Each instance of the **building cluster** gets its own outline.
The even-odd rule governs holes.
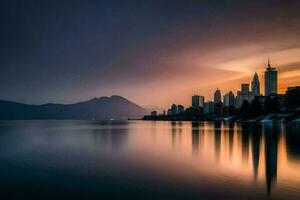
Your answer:
[[[286,112],[291,111],[293,112],[300,111],[300,86],[290,87],[287,88],[286,94],[277,94],[278,80],[278,73],[276,68],[272,67],[268,59],[268,64],[264,76],[265,80],[264,84],[265,92],[264,90],[265,96],[262,95],[260,89],[260,82],[257,73],[255,73],[250,86],[250,83],[242,83],[239,91],[237,91],[236,95],[231,91],[227,92],[222,98],[221,92],[218,88],[214,94],[214,100],[205,102],[204,100],[204,96],[198,95],[193,95],[191,99],[191,106],[185,110],[183,106],[174,104],[165,112],[161,115],[172,116],[179,115],[182,113],[201,113],[201,115],[206,115],[213,114],[221,116],[235,115],[243,106],[244,103],[250,105],[255,99],[260,105],[262,107],[277,107],[279,112]],[[276,99],[276,105],[271,105],[272,100]],[[150,114],[154,114],[157,115],[157,111]]]

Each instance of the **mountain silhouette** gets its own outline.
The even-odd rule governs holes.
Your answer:
[[[146,110],[138,105],[130,101],[123,97],[114,95],[110,97],[106,97],[94,98],[90,100],[73,104],[54,104],[32,105],[25,104],[7,101],[0,101],[0,120],[22,120],[45,119],[68,119],[89,120],[93,119],[98,120],[119,119],[139,118],[146,114]]]

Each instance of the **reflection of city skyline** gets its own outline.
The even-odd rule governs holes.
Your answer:
[[[124,146],[123,150],[130,151],[135,159],[140,158],[144,161],[147,156],[152,156],[152,161],[158,165],[160,170],[165,171],[178,169],[182,173],[185,165],[189,170],[195,170],[199,173],[214,177],[225,177],[231,181],[240,181],[244,184],[251,184],[260,188],[260,193],[264,194],[268,197],[275,197],[284,190],[283,186],[287,185],[300,189],[300,175],[299,171],[300,163],[300,147],[297,132],[299,129],[299,125],[280,124],[249,124],[227,123],[189,122],[145,122],[142,129],[136,129],[136,132],[131,132],[130,126],[125,138],[117,136],[118,133],[108,133],[111,137],[115,134],[114,144]],[[134,127],[138,124],[128,124]]]
[[[281,169],[291,168],[293,173],[297,173],[294,167],[295,164],[290,165],[287,157],[295,157],[299,156],[297,149],[293,143],[295,149],[291,152],[287,151],[286,129],[290,130],[290,128],[280,124],[252,125],[242,125],[234,123],[222,123],[214,124],[199,122],[182,122],[179,125],[177,121],[170,124],[172,151],[177,153],[175,154],[184,156],[184,152],[188,153],[188,147],[190,150],[190,158],[193,160],[205,160],[209,163],[216,163],[222,169],[223,173],[232,173],[241,174],[258,183],[265,185],[267,196],[271,195],[278,179],[278,175],[285,175],[286,171]],[[295,160],[296,166],[300,166],[300,160]],[[186,130],[190,129],[189,135]],[[288,140],[295,142],[289,138]]]
[[[257,124],[253,125],[241,124],[243,125],[235,125],[232,123],[227,124],[215,123],[210,126],[213,126],[214,131],[202,132],[202,139],[199,135],[201,129],[198,122],[192,122],[192,153],[194,157],[197,152],[198,156],[203,156],[199,154],[200,144],[200,140],[202,140],[202,145],[208,146],[209,140],[214,140],[209,144],[214,146],[206,152],[211,151],[215,154],[211,154],[217,162],[221,165],[226,165],[230,166],[230,164],[239,166],[246,169],[248,167],[252,168],[254,180],[258,180],[259,173],[261,180],[264,173],[265,178],[266,192],[269,197],[277,180],[277,174],[278,156],[282,157],[286,157],[288,153],[284,139],[285,135],[285,127],[282,125],[267,124],[262,126]],[[294,153],[299,153],[299,147],[295,148],[295,144],[293,144],[295,149]],[[206,135],[208,134],[213,134],[213,137]],[[292,139],[291,142],[295,142]]]

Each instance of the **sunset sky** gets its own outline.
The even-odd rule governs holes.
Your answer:
[[[0,99],[36,104],[52,102],[61,103],[71,103],[86,100],[96,96],[121,95],[146,108],[164,108],[173,103],[189,105],[192,94],[204,95],[210,101],[216,88],[220,88],[223,94],[231,89],[235,93],[243,82],[250,83],[253,75],[257,72],[261,82],[261,91],[264,91],[263,73],[269,56],[272,64],[279,72],[279,92],[284,92],[287,86],[300,85],[300,0],[251,0],[247,1],[235,0],[175,0],[123,1],[119,0],[95,1],[34,1],[0,1]]]

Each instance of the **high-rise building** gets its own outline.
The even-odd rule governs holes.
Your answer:
[[[260,83],[257,73],[255,73],[255,74],[252,81],[251,86],[251,90],[255,97],[256,96],[260,96]]]
[[[236,103],[235,101],[237,107],[241,107],[244,101],[245,100],[249,102],[250,104],[254,98],[254,94],[253,93],[249,91],[249,84],[243,83],[245,84],[241,84],[241,90],[237,92],[236,101]]]
[[[193,95],[192,98],[192,107],[199,107],[200,97],[199,95]]]
[[[268,58],[268,65],[265,72],[265,96],[269,96],[271,94],[277,94],[277,72],[276,68],[273,68],[270,63],[270,61]]]
[[[199,106],[203,108],[204,106],[204,96],[199,96]]]
[[[214,103],[222,103],[221,97],[221,93],[219,89],[217,89],[214,94]]]
[[[210,101],[209,102],[205,102],[204,105],[203,113],[206,114],[211,114],[215,112],[214,110],[215,106],[214,102]]]
[[[294,87],[288,87],[286,93],[286,106],[289,111],[300,111],[300,86],[296,86]]]
[[[192,107],[199,107],[200,101],[200,96],[198,95],[193,95],[192,98]]]
[[[177,112],[178,114],[184,112],[184,106],[182,105],[178,105],[177,108]]]
[[[151,114],[151,116],[157,116],[157,111],[152,111]]]
[[[225,107],[228,107],[235,106],[235,96],[231,90],[230,92],[229,92],[224,95],[223,102]]]
[[[177,105],[176,104],[172,104],[171,109],[171,115],[174,115],[178,114]]]
[[[202,107],[203,109],[204,103],[204,96],[194,95],[192,97],[192,107]]]
[[[245,94],[249,93],[249,84],[245,83],[241,84],[241,91],[244,95]]]
[[[172,115],[172,113],[171,109],[169,109],[168,108],[167,113],[168,116]]]

